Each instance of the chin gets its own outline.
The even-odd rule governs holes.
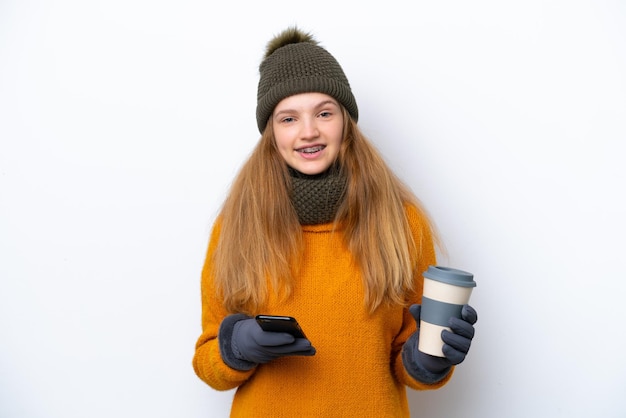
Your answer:
[[[304,166],[306,167],[295,168],[297,170],[304,174],[309,175],[315,175],[320,174],[326,171],[329,168],[326,166],[312,167],[308,167]]]

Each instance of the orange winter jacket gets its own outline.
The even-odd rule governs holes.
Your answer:
[[[295,316],[316,350],[313,357],[298,356],[284,357],[247,371],[239,371],[231,368],[222,361],[217,338],[220,325],[227,313],[216,293],[210,271],[211,254],[217,244],[219,227],[213,229],[202,277],[202,333],[197,341],[193,364],[196,374],[217,391],[236,388],[230,417],[258,418],[282,418],[358,417],[393,418],[410,416],[406,394],[406,386],[416,389],[436,389],[447,383],[453,372],[435,384],[424,384],[412,378],[404,368],[401,354],[403,345],[416,329],[416,323],[405,306],[381,306],[371,315],[364,304],[363,284],[353,258],[344,244],[341,230],[332,230],[332,224],[303,226],[304,258],[290,299],[280,302],[271,295],[264,314]],[[422,234],[422,254],[415,276],[417,294],[411,303],[420,303],[423,283],[422,272],[435,263],[435,253],[429,228],[417,210],[409,207],[407,214],[416,242]]]

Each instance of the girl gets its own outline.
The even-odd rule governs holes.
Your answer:
[[[202,274],[202,333],[197,341],[193,364],[197,376],[217,390],[237,388],[231,410],[231,417],[409,417],[405,386],[417,389],[436,389],[449,382],[454,366],[463,361],[469,349],[477,316],[474,308],[463,306],[462,319],[450,318],[451,332],[443,331],[445,357],[434,357],[417,350],[423,272],[435,262],[432,228],[417,199],[392,172],[357,126],[358,108],[347,79],[338,62],[308,34],[291,27],[270,41],[260,67],[256,119],[262,138],[236,178],[214,225]],[[284,332],[264,331],[254,317],[261,313],[295,317],[307,336],[303,338]]]

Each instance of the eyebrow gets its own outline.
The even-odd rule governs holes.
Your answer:
[[[312,108],[317,109],[321,108],[330,104],[339,107],[338,102],[337,102],[333,100],[329,99],[321,102],[317,104]],[[278,116],[284,113],[295,113],[299,112],[297,110],[288,108],[289,109],[282,109],[275,113],[274,116]]]

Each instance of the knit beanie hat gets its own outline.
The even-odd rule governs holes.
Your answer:
[[[296,28],[288,28],[268,42],[264,58],[259,67],[260,75],[258,86],[256,117],[259,130],[262,134],[276,105],[283,99],[292,95],[309,92],[317,92],[326,94],[338,100],[347,110],[354,120],[358,121],[358,108],[347,79],[340,65],[332,55],[319,45],[312,35],[303,32]]]

